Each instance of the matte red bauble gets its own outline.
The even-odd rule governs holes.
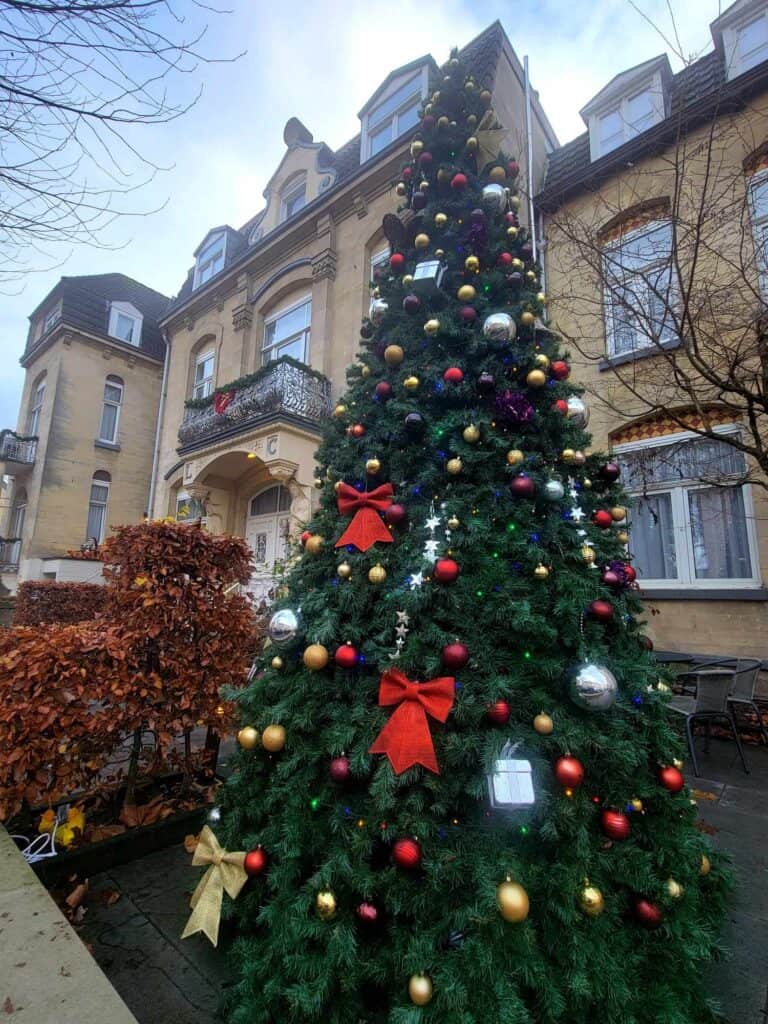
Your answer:
[[[403,303],[403,308],[405,312],[412,315],[418,312],[420,305],[420,300],[416,294],[410,294],[405,296]]]
[[[560,381],[565,379],[569,376],[570,368],[568,364],[560,359],[551,363],[550,368],[550,375],[556,380]]]
[[[466,323],[470,323],[475,321],[477,317],[477,312],[472,306],[464,306],[459,311],[461,319]]]
[[[615,462],[610,462],[603,465],[598,471],[598,476],[604,481],[610,483],[614,482],[620,477],[620,467]]]
[[[584,777],[584,768],[580,761],[570,755],[560,756],[555,763],[554,768],[554,774],[557,781],[563,786],[570,789],[574,789],[582,784]]]
[[[246,854],[243,865],[247,875],[251,877],[257,876],[263,873],[267,866],[268,860],[267,854],[260,845]]]
[[[438,582],[445,583],[455,581],[459,574],[459,566],[453,559],[447,558],[440,558],[435,564],[433,572],[433,578]]]
[[[392,854],[395,864],[399,867],[405,870],[414,870],[420,866],[422,857],[422,852],[421,847],[417,840],[410,838],[401,838],[396,841],[393,847]]]
[[[630,823],[629,819],[622,811],[608,809],[601,812],[601,825],[603,833],[612,840],[619,841],[624,841],[630,836]]]
[[[311,535],[311,531],[306,530],[302,532],[300,539],[303,547],[306,543],[306,542]]]
[[[349,428],[352,437],[359,438],[365,435],[365,427],[361,424],[354,424]]]
[[[653,641],[650,637],[646,635],[641,635],[640,640],[641,644],[646,651],[653,651],[654,647]]]
[[[469,660],[470,654],[469,649],[462,643],[458,641],[445,645],[442,650],[442,662],[444,667],[450,670],[459,670],[465,666]]]
[[[497,700],[487,708],[486,715],[489,720],[496,725],[503,726],[507,724],[511,715],[511,709],[509,703],[503,700]]]
[[[505,268],[512,265],[513,259],[512,255],[506,251],[502,251],[497,258],[497,265],[500,267]]]
[[[516,212],[510,211],[505,214],[505,223],[509,226],[518,226],[518,218]]]
[[[513,478],[510,484],[510,490],[513,496],[518,497],[533,497],[535,493],[535,484],[532,478],[524,474],[519,474]]]
[[[663,922],[663,914],[661,910],[657,905],[646,899],[637,899],[634,905],[634,913],[637,920],[642,926],[650,930],[657,928]]]
[[[420,211],[426,207],[427,203],[427,194],[419,190],[414,192],[411,198],[411,206],[413,210]]]
[[[407,166],[402,169],[400,177],[404,180],[410,180],[413,174],[413,170],[411,166]]]
[[[361,923],[368,925],[373,925],[378,921],[379,915],[378,908],[370,902],[364,901],[357,906],[355,912],[358,919]]]
[[[420,166],[424,168],[428,168],[432,165],[433,159],[431,152],[424,150],[419,156],[419,160]]]
[[[391,255],[389,261],[390,268],[394,273],[399,274],[404,268],[406,264],[406,257],[401,253],[398,252]]]
[[[346,643],[338,647],[334,655],[335,664],[343,668],[352,668],[357,664],[358,656],[358,651],[353,645]]]
[[[552,409],[564,415],[566,415],[568,411],[568,402],[562,399],[557,399],[553,404]]]
[[[494,391],[495,387],[495,379],[492,374],[485,372],[480,374],[477,380],[477,390],[482,394],[488,394]]]
[[[593,513],[592,520],[593,524],[602,529],[607,529],[612,525],[613,521],[612,517],[609,511],[605,510],[597,510]]]
[[[613,607],[609,602],[601,600],[596,600],[590,603],[588,610],[591,617],[602,623],[608,623],[613,619],[614,611]]]
[[[464,372],[458,367],[450,367],[443,373],[443,378],[447,383],[458,384],[462,382],[464,378]]]
[[[507,165],[507,173],[510,178],[514,178],[518,176],[520,169],[519,164],[514,160],[510,160]]]
[[[387,381],[381,381],[376,384],[374,391],[375,395],[381,400],[388,400],[392,394],[392,385]]]
[[[342,783],[348,781],[350,774],[350,762],[346,756],[339,756],[331,760],[329,768],[329,774],[332,781],[336,783]]]
[[[633,583],[636,581],[637,575],[636,571],[633,566],[628,564],[624,564],[623,571],[625,578],[628,583]]]
[[[662,786],[673,793],[677,793],[684,787],[685,781],[681,772],[675,766],[665,766],[660,769],[658,775],[659,780]]]
[[[468,178],[462,173],[455,174],[450,183],[451,187],[454,191],[461,192],[465,190],[468,184]]]
[[[612,588],[617,589],[622,586],[622,580],[616,572],[610,569],[606,569],[602,574],[601,578],[601,582],[605,585]]]
[[[434,127],[435,123],[435,117],[430,114],[424,116],[422,120],[422,127],[426,130],[430,130]]]
[[[407,519],[407,509],[401,504],[396,503],[389,506],[385,512],[384,517],[386,522],[390,525],[399,525]]]

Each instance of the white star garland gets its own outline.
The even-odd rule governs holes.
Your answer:
[[[410,619],[408,613],[404,610],[396,610],[397,622],[395,630],[396,634],[395,651],[389,654],[390,660],[396,660],[400,657],[409,629],[409,623]]]

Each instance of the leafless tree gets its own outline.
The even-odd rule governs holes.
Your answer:
[[[104,229],[119,215],[136,212],[127,198],[151,179],[161,167],[141,152],[139,136],[142,127],[167,123],[188,112],[200,96],[199,68],[218,59],[205,52],[206,18],[224,13],[195,0],[0,0],[0,283],[13,280],[49,255],[52,242],[103,244]]]

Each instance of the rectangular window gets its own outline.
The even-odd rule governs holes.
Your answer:
[[[108,381],[105,386],[101,420],[98,440],[113,444],[117,442],[117,431],[123,392],[123,386],[115,382]]]
[[[422,96],[422,73],[419,71],[403,83],[389,96],[370,111],[366,117],[367,157],[374,156],[417,123]]]
[[[737,30],[735,51],[733,57],[733,73],[731,77],[742,73],[758,65],[768,58],[768,17],[764,11]]]
[[[118,312],[115,319],[115,329],[114,336],[121,340],[132,344],[134,341],[135,322],[134,318],[121,312]]]
[[[618,356],[674,340],[676,294],[672,262],[672,223],[668,220],[653,223],[623,236],[617,241],[606,246],[603,253],[604,302],[608,356]]]
[[[45,384],[44,382],[37,385],[32,398],[27,424],[27,434],[30,436],[37,436],[39,428],[41,413],[45,392]]]
[[[212,238],[198,255],[196,265],[194,287],[196,288],[207,282],[224,267],[226,237],[223,233]]]
[[[306,204],[306,183],[302,182],[301,184],[291,189],[283,196],[282,203],[282,213],[281,220],[286,220],[298,213]]]
[[[311,307],[311,299],[306,299],[295,306],[274,316],[265,322],[265,326],[262,356],[262,366],[287,354],[301,362],[307,363],[309,358]]]
[[[608,152],[622,144],[624,140],[624,127],[622,121],[620,109],[617,109],[604,115],[599,119],[600,133],[600,151],[601,155]]]
[[[109,484],[105,481],[94,481],[91,486],[86,537],[86,542],[95,541],[98,545],[103,541],[106,527],[107,506],[109,491]]]
[[[206,398],[213,392],[214,380],[215,356],[214,351],[206,351],[198,356],[196,360],[192,397],[196,399]]]
[[[598,116],[596,129],[591,126],[592,146],[597,148],[597,152],[593,152],[592,158],[596,159],[610,152],[664,119],[664,110],[660,90],[661,86],[659,80],[655,80],[640,90],[617,101],[615,108]]]
[[[631,446],[617,451],[625,487],[634,496],[631,513],[632,526],[630,544],[640,583],[645,586],[686,586],[698,588],[753,586],[759,581],[750,488],[739,483],[746,473],[746,461],[741,453],[723,442],[680,435],[678,441],[645,447]]]
[[[202,501],[198,498],[193,498],[186,492],[180,492],[177,497],[176,504],[176,517],[177,521],[190,521],[200,519],[204,516],[204,509]]]
[[[48,312],[45,318],[43,328],[43,335],[49,331],[58,323],[61,318],[61,303],[59,302],[53,309]]]
[[[626,103],[626,112],[629,136],[634,137],[653,125],[656,115],[651,90],[647,88],[629,98]]]
[[[764,169],[755,174],[749,182],[749,198],[752,233],[755,247],[756,265],[761,291],[764,296],[768,296],[768,169]]]

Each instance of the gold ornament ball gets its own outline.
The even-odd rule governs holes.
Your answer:
[[[327,921],[331,919],[335,916],[337,908],[336,898],[330,890],[324,890],[317,893],[315,900],[315,909],[317,914],[323,921]]]
[[[371,475],[375,475],[380,471],[381,467],[381,461],[377,458],[371,458],[366,461],[365,466],[366,472]]]
[[[404,351],[400,345],[389,345],[385,348],[384,355],[384,359],[388,366],[397,366],[401,364],[404,358]]]
[[[237,741],[241,748],[245,750],[251,750],[258,746],[260,739],[258,731],[249,725],[240,729],[237,734]]]
[[[341,403],[336,405],[333,412],[333,415],[336,419],[342,416],[347,412],[347,406]]]
[[[525,457],[523,451],[516,449],[507,451],[506,458],[507,463],[512,466],[518,465],[523,462]]]
[[[406,193],[406,186],[403,182],[399,182],[396,186],[396,194],[399,196],[404,196]]]
[[[550,362],[549,358],[546,354],[542,353],[538,353],[535,358],[535,365],[545,370],[549,368]]]
[[[432,95],[430,99],[432,104],[437,104],[440,99],[440,94],[439,90],[435,90]]]
[[[492,167],[489,173],[489,179],[492,183],[499,184],[503,184],[507,177],[505,168],[497,164],[496,166]]]
[[[711,863],[707,855],[703,854],[701,858],[699,873],[701,876],[705,876],[709,874],[711,870]]]
[[[402,283],[404,287],[410,287],[413,281],[413,276],[409,274],[408,275],[404,275],[402,279]]]
[[[445,255],[445,251],[441,248],[437,248],[434,253],[437,258],[442,259]]]
[[[449,126],[450,122],[449,118],[445,115],[443,115],[438,118],[437,123],[437,128],[443,129]]]
[[[312,535],[305,541],[305,551],[312,555],[318,554],[321,550],[324,544],[324,538],[320,535]]]
[[[466,119],[466,123],[469,128],[472,129],[477,125],[478,121],[477,116],[471,113]]]
[[[537,301],[542,304],[542,305],[546,303],[546,295],[543,291],[539,291],[536,296]]]
[[[540,369],[534,369],[527,374],[526,381],[529,387],[538,388],[545,386],[547,381],[546,374]]]
[[[552,717],[543,711],[536,715],[533,721],[534,730],[541,735],[550,735],[554,729],[554,723]]]
[[[426,191],[429,187],[429,182],[425,180],[422,180],[419,184],[419,189],[422,191]]]
[[[586,883],[579,894],[579,904],[584,913],[591,917],[597,917],[604,911],[604,898],[601,891],[596,887]]]
[[[477,137],[471,136],[466,140],[466,148],[467,152],[473,153],[477,151],[478,147],[478,142]]]
[[[519,230],[516,226],[512,225],[507,228],[507,237],[511,240],[515,240],[518,236]]]
[[[476,290],[472,285],[464,284],[457,290],[457,298],[463,302],[472,302],[476,297]]]
[[[540,579],[544,579],[548,578],[549,574],[549,570],[546,566],[541,563],[539,563],[534,570],[534,574],[535,578]]]
[[[450,181],[451,175],[450,171],[445,168],[441,167],[437,173],[437,180],[439,184],[446,184]]]
[[[433,994],[433,986],[431,980],[425,975],[419,974],[415,974],[410,977],[408,988],[409,997],[414,1004],[418,1006],[422,1006],[426,1005],[431,1001]]]
[[[632,809],[637,812],[642,811],[644,806],[642,800],[638,798],[632,798],[631,803]]]
[[[465,260],[465,269],[470,272],[477,272],[480,267],[480,262],[478,257],[473,255],[469,255]]]
[[[531,282],[535,281],[536,279],[536,275],[534,271],[530,270],[526,272],[526,279]]]
[[[520,271],[524,269],[524,263],[519,257],[515,257],[512,262],[512,266],[514,270]]]
[[[481,91],[480,96],[481,101],[485,107],[490,107],[492,99],[492,93],[486,89]]]
[[[339,577],[343,579],[347,579],[351,576],[352,572],[352,567],[346,562],[342,562],[337,568],[337,573]]]
[[[473,444],[480,440],[480,430],[475,424],[471,424],[463,429],[463,438],[465,442]]]
[[[323,487],[324,481],[320,478],[315,478],[313,482],[315,487],[315,488],[320,489]]]
[[[451,475],[457,475],[461,473],[463,469],[463,464],[461,458],[451,458],[446,464],[446,470]]]
[[[283,726],[276,724],[271,724],[264,729],[261,740],[263,748],[268,751],[274,753],[281,751],[284,747],[286,742],[286,732]]]
[[[445,227],[448,221],[448,218],[446,214],[438,211],[434,218],[434,222],[437,228],[441,228]]]
[[[447,524],[449,528],[453,530],[458,528],[460,525],[460,521],[457,517],[453,516],[447,520]]]
[[[503,918],[508,922],[517,923],[524,921],[527,917],[529,912],[529,899],[527,893],[519,883],[513,882],[509,878],[497,887],[497,904]]]
[[[684,893],[684,887],[673,878],[669,878],[665,884],[665,887],[668,894],[672,899],[677,900],[681,899]]]
[[[619,543],[626,546],[629,542],[629,534],[625,531],[620,531],[616,533],[616,538]]]
[[[587,489],[591,489],[592,485],[592,483],[590,479],[586,478],[584,478],[582,482],[584,488]]]
[[[284,663],[283,659],[279,656],[272,657],[271,666],[274,670],[280,670],[284,667]]]
[[[386,571],[382,565],[376,564],[368,571],[368,578],[371,583],[375,584],[379,584],[385,581],[387,576]]]
[[[596,555],[594,549],[585,545],[581,550],[581,555],[584,562],[588,564],[593,564],[596,559]]]
[[[311,670],[316,671],[323,669],[327,666],[329,659],[329,654],[327,648],[321,644],[311,644],[305,650],[303,654],[303,662],[305,666]]]
[[[428,247],[430,242],[429,236],[425,233],[421,233],[417,234],[414,240],[414,244],[417,249],[424,249]]]
[[[572,463],[574,459],[575,455],[575,450],[567,448],[562,451],[561,456],[561,461],[568,463]]]
[[[611,508],[610,513],[613,520],[618,523],[623,521],[626,517],[626,508],[620,506],[616,506]]]
[[[515,211],[519,210],[521,203],[519,196],[514,195],[509,197],[509,205],[512,210]]]
[[[364,378],[368,378],[371,373],[371,368],[367,365],[363,365],[361,371],[361,376]]]
[[[678,758],[679,759],[673,759],[672,762],[673,766],[679,770],[677,771],[682,771],[684,766],[683,760]]]
[[[422,141],[418,140],[414,140],[411,144],[410,148],[411,156],[416,157],[424,150],[424,145]]]
[[[521,314],[520,321],[521,325],[527,327],[532,327],[535,323],[535,317],[533,313],[529,311],[525,311]]]
[[[428,336],[432,336],[436,334],[440,329],[440,322],[436,319],[429,319],[424,325],[424,331]]]
[[[418,377],[412,375],[408,377],[404,380],[403,385],[406,391],[412,392],[418,389],[420,382]]]

